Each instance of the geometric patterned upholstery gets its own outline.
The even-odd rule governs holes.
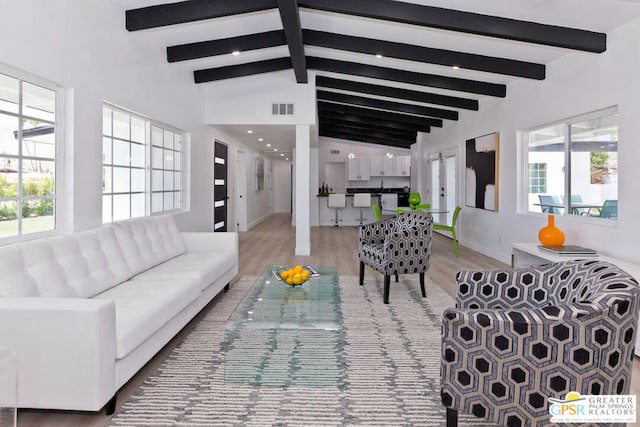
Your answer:
[[[567,261],[513,270],[461,271],[456,275],[457,285],[456,307],[443,312],[442,362],[441,369],[441,398],[445,407],[484,418],[493,423],[510,426],[543,426],[549,424],[548,397],[563,399],[570,390],[583,394],[628,394],[636,339],[640,301],[640,286],[632,276],[610,263],[590,259]]]
[[[397,217],[360,226],[359,235],[360,285],[363,285],[364,275],[364,266],[367,265],[384,275],[384,303],[388,304],[389,299],[390,275],[396,275],[396,281],[399,274],[420,274],[420,281],[423,297],[427,296],[424,286],[424,274],[429,268],[433,220],[429,213],[421,211],[410,211],[401,214]]]

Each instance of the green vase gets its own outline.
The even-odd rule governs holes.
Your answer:
[[[417,192],[411,192],[408,199],[409,204],[411,209],[413,210],[420,204],[421,200],[420,194]]]

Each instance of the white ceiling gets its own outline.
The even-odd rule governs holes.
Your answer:
[[[302,28],[373,38],[428,47],[548,64],[571,51],[564,49],[416,26],[339,14],[301,9],[300,14]],[[413,0],[408,3],[440,7],[541,23],[601,32],[608,32],[640,16],[640,0]],[[282,25],[277,8],[272,10],[133,32],[129,34],[164,56],[168,46],[281,29]],[[399,69],[478,80],[507,85],[518,77],[467,70],[454,70],[449,67],[387,58],[377,59],[367,55],[309,46],[305,46],[305,55],[340,60],[353,61]],[[247,134],[247,126],[217,126],[227,135],[261,151],[270,150],[269,156],[276,159],[284,158],[280,154],[290,155],[295,141],[295,128],[291,126],[263,126],[252,126],[254,134]],[[169,64],[190,74],[195,70],[263,60],[290,55],[287,46],[245,52],[238,56],[226,55]],[[160,0],[113,0],[125,10],[171,2]],[[461,97],[459,92],[428,88],[429,92]],[[425,91],[425,87],[419,87],[398,83],[384,82],[388,85]],[[341,75],[340,78],[375,83],[373,79]],[[318,75],[332,76],[332,73],[318,71]],[[597,54],[579,52],[580,56]],[[275,145],[270,148],[264,145],[269,142]],[[291,80],[295,81],[294,73],[291,69]],[[221,81],[206,84],[225,84]],[[472,96],[479,100],[483,96]],[[257,141],[260,136],[265,141]]]

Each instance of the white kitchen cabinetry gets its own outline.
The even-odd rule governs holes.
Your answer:
[[[378,156],[374,157],[370,157],[370,176],[396,176],[396,162],[395,158],[389,158],[385,156]]]
[[[380,199],[381,207],[383,211],[383,214],[387,214],[391,213],[391,211],[395,212],[398,206],[398,198],[397,194],[391,193],[389,194],[382,194]]]
[[[395,175],[398,176],[406,176],[406,177],[410,176],[410,170],[411,156],[395,156]]]
[[[348,181],[368,181],[370,178],[370,172],[369,157],[356,157],[356,158],[348,160]]]

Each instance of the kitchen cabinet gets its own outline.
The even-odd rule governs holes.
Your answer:
[[[368,181],[370,178],[370,172],[369,157],[356,157],[356,158],[348,160],[348,181]]]
[[[388,213],[388,211],[394,211],[394,214],[398,206],[398,195],[396,194],[382,194],[380,199],[381,203],[381,208],[383,209],[383,213]]]
[[[396,176],[395,169],[396,171],[396,162],[395,158],[389,158],[385,156],[377,156],[373,157],[370,157],[370,176]]]
[[[395,156],[395,176],[403,176],[410,177],[410,172],[411,156]]]

